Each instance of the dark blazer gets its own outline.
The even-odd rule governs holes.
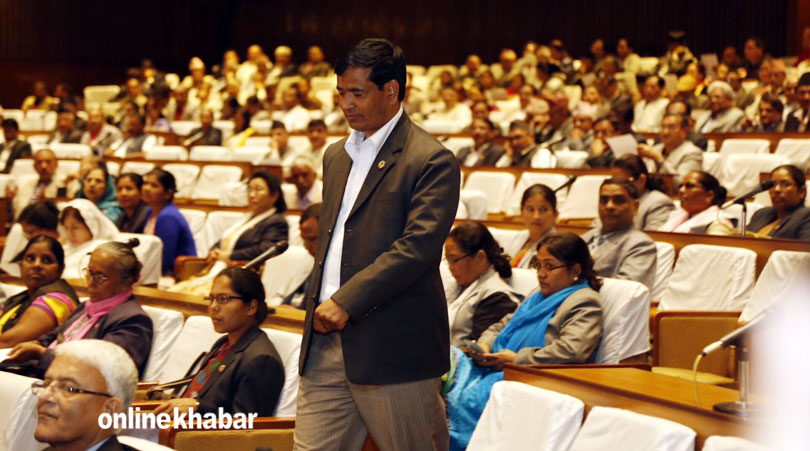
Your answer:
[[[341,266],[340,287],[332,297],[351,317],[340,333],[347,378],[356,384],[392,384],[438,377],[449,369],[449,326],[443,286],[439,273],[442,247],[451,227],[458,206],[460,173],[457,159],[432,136],[414,124],[404,113],[376,157],[346,221]],[[306,316],[299,370],[303,374],[313,333],[312,320],[319,296],[324,263],[341,204],[352,162],[344,148],[345,138],[328,147],[324,159],[324,200],[319,223],[318,246],[312,278],[306,296]]]
[[[133,360],[138,370],[140,378],[143,374],[151,348],[153,336],[153,326],[152,321],[133,296],[126,301],[116,307],[97,322],[84,338],[89,339],[99,339],[115,343],[123,348]],[[84,314],[86,304],[82,303],[63,324],[52,331],[41,336],[38,340],[41,345],[48,347],[50,343],[57,339],[77,320]],[[54,358],[53,352],[49,348],[36,367],[44,374]]]
[[[200,404],[198,408],[200,413],[217,412],[220,407],[227,413],[255,413],[263,417],[273,415],[285,381],[285,371],[277,351],[264,332],[257,326],[246,331],[229,352],[222,363],[223,370],[214,372],[201,390],[197,398]],[[219,339],[210,350],[199,362],[207,363],[214,351],[226,342],[227,336]],[[194,376],[200,369],[192,367],[190,376]]]
[[[479,159],[473,167],[486,166],[495,166],[496,163],[505,152],[504,148],[492,142],[493,143],[488,143],[483,151],[483,158]],[[474,148],[469,146],[459,150],[457,157],[459,164],[463,165],[465,160]]]
[[[203,145],[218,146],[222,145],[222,131],[215,127],[211,127],[199,138],[191,143],[191,145]],[[201,128],[198,127],[191,131],[189,136],[193,136],[201,132]]]
[[[785,119],[784,132],[798,132],[801,127],[801,120],[803,117],[804,110],[799,109]],[[810,132],[810,125],[803,131]]]
[[[769,234],[771,238],[794,239],[810,241],[810,208],[806,207],[798,207],[783,218]],[[766,207],[757,211],[752,217],[748,227],[749,231],[756,232],[777,219],[777,210],[773,207]]]
[[[9,173],[12,167],[15,160],[19,158],[32,157],[32,152],[30,144],[24,141],[16,140],[11,146],[11,150],[4,169],[0,172],[5,173]],[[5,146],[9,144],[7,143],[3,145],[2,149],[5,149]]]
[[[115,222],[116,225],[121,232],[128,233],[143,233],[147,219],[147,214],[150,208],[145,203],[141,202],[137,207],[132,217],[127,216],[126,212],[122,208],[122,213]]]
[[[241,234],[236,243],[230,258],[232,260],[251,260],[277,243],[284,240],[288,240],[289,232],[289,226],[282,213],[275,213],[257,224],[252,228]],[[218,241],[212,248],[219,248],[222,241]]]
[[[59,143],[73,143],[77,144],[81,142],[82,134],[83,134],[82,130],[77,127],[70,130],[67,135],[62,135],[60,132]],[[55,131],[49,135],[48,142],[52,142],[59,132]]]

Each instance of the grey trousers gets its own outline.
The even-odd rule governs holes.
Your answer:
[[[381,450],[447,450],[449,446],[449,434],[446,419],[444,403],[440,394],[441,378],[435,378],[405,383],[384,385],[361,385],[350,383],[346,377],[340,335],[336,333],[325,335],[315,333],[306,368],[300,380],[296,417],[295,450],[360,450],[368,432]]]

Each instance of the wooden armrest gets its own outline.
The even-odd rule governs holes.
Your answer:
[[[157,381],[140,381],[142,382],[138,382],[137,389],[148,389],[153,387],[159,384],[159,382]]]
[[[148,412],[153,410],[159,406],[164,401],[136,401],[132,403],[133,409],[138,408],[142,412]]]
[[[528,365],[527,367],[538,369],[567,369],[598,368],[602,369],[619,368],[635,368],[650,371],[651,365],[647,363],[637,363],[627,362],[629,363],[609,364],[598,364],[594,363],[588,364],[546,364]],[[512,365],[518,368],[526,366],[524,365],[505,364],[508,365]]]
[[[186,280],[192,276],[197,274],[203,270],[206,266],[206,258],[187,256],[178,256],[175,261],[175,273],[177,281]]]

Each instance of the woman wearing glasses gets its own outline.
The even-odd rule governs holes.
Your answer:
[[[788,239],[796,239],[810,241],[810,208],[805,207],[806,197],[806,185],[805,174],[798,167],[791,165],[784,165],[776,168],[769,174],[769,180],[775,183],[769,192],[773,206],[760,209],[752,216],[749,227],[755,236]]]
[[[64,251],[56,239],[43,235],[38,235],[29,241],[21,254],[22,258],[20,263],[22,279],[26,286],[26,290],[8,299],[0,308],[0,348],[10,348],[23,341],[33,340],[61,324],[74,312],[79,304],[77,295],[71,286],[61,278],[64,267]]]
[[[452,348],[452,384],[447,395],[451,442],[450,449],[465,449],[487,401],[493,384],[503,379],[503,364],[510,363],[525,365],[538,364],[585,363],[593,361],[602,333],[602,310],[598,291],[602,285],[593,270],[593,262],[585,242],[577,235],[570,233],[554,233],[542,240],[532,266],[537,269],[540,291],[528,299],[514,312],[488,328],[479,338],[476,351],[470,347],[465,348],[467,355],[457,348]]]
[[[224,270],[215,277],[210,295],[205,298],[209,303],[209,312],[215,331],[226,335],[217,341],[209,352],[196,361],[188,371],[188,384],[178,390],[181,397],[169,400],[161,404],[154,413],[172,412],[175,407],[184,413],[190,408],[202,413],[215,412],[220,408],[229,413],[255,413],[261,416],[273,416],[284,383],[285,373],[279,355],[265,333],[259,327],[268,314],[265,302],[265,292],[258,274],[246,269],[232,267]]]
[[[516,309],[521,298],[502,279],[511,277],[512,271],[508,258],[485,226],[477,222],[470,221],[459,225],[451,231],[445,243],[445,254],[449,269],[457,285],[449,288],[447,298],[450,323],[451,345],[460,346],[467,340],[476,340],[488,327]]]
[[[48,369],[54,357],[53,349],[60,343],[90,338],[100,339],[117,344],[129,354],[142,376],[150,352],[153,335],[152,321],[133,296],[132,286],[139,278],[141,265],[131,248],[138,245],[138,241],[134,239],[127,243],[113,242],[104,243],[93,251],[84,270],[89,300],[80,305],[66,321],[54,330],[41,336],[35,341],[23,342],[14,347],[9,356],[11,362],[32,362],[35,369],[31,373],[39,377]]]

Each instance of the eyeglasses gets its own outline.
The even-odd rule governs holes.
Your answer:
[[[114,397],[110,394],[87,390],[76,387],[65,381],[52,381],[44,380],[32,383],[31,390],[34,395],[38,396],[49,387],[52,387],[58,395],[64,398],[77,394],[86,394],[97,395],[107,397]]]
[[[224,305],[236,299],[242,299],[242,297],[233,295],[223,294],[212,296],[210,295],[203,298],[212,305],[215,304]]]
[[[530,261],[529,268],[536,271],[540,274],[542,272],[546,274],[554,270],[565,267],[569,266],[568,264],[554,265],[548,263],[544,264],[534,257]]]
[[[93,271],[87,267],[82,270],[82,271],[86,280],[91,281],[96,284],[101,284],[105,283],[111,279],[110,277],[102,273]]]
[[[457,258],[453,259],[448,256],[446,258],[449,264],[453,264],[454,265],[458,263],[460,261],[474,254],[475,253],[470,253]]]

